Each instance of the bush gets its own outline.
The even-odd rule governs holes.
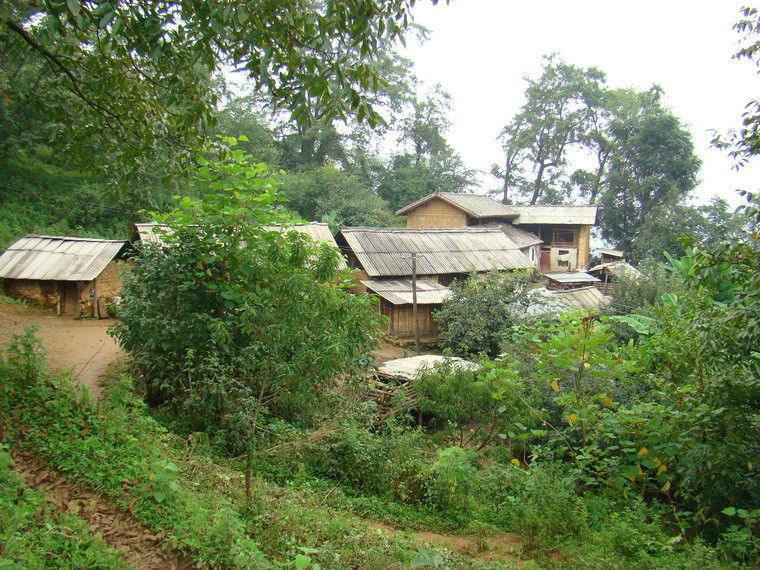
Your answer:
[[[443,327],[440,334],[442,346],[451,350],[456,354],[464,356],[482,354],[496,355],[501,338],[514,324],[524,321],[527,315],[527,308],[535,302],[529,293],[530,279],[526,273],[506,273],[493,271],[485,275],[472,274],[464,281],[454,281],[450,286],[452,294],[444,302],[440,310],[435,313],[434,317]]]
[[[228,434],[230,448],[238,452],[255,442],[258,421],[269,415],[303,421],[317,396],[340,374],[349,377],[366,368],[380,329],[379,316],[368,297],[348,294],[346,276],[338,272],[339,253],[329,246],[319,246],[298,232],[281,232],[270,227],[285,221],[271,212],[280,199],[263,165],[250,165],[246,155],[225,145],[226,138],[219,149],[219,160],[203,160],[197,175],[197,193],[207,192],[202,199],[183,198],[173,213],[155,218],[171,227],[163,247],[146,247],[123,282],[120,320],[111,330],[128,354],[151,404],[165,404],[193,430],[211,430]]]
[[[547,465],[532,468],[524,473],[521,486],[510,500],[511,506],[511,527],[518,531],[525,534],[532,544],[545,546],[570,539],[582,539],[589,533],[590,519],[584,500],[576,493],[579,481],[573,476],[565,474],[557,467]]]

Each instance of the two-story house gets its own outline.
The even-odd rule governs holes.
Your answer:
[[[407,228],[455,228],[479,226],[500,227],[531,261],[536,269],[542,272],[560,272],[584,270],[590,265],[590,229],[596,223],[597,207],[593,205],[563,205],[559,206],[531,205],[506,205],[483,195],[436,192],[398,210],[395,215],[407,215]]]

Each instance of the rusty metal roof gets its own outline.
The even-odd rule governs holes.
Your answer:
[[[35,236],[31,235],[19,240],[9,247],[0,257],[0,278],[32,280],[73,281],[90,281],[96,278],[121,251],[128,242],[120,240],[106,240],[90,238],[48,236]]]
[[[419,229],[350,227],[341,229],[338,236],[356,256],[364,269],[371,277],[412,276],[410,253],[417,253],[417,275],[465,274],[471,271],[482,272],[492,270],[533,269],[531,262],[501,230],[492,228]]]
[[[412,357],[389,360],[377,369],[379,375],[410,380],[416,380],[420,375],[426,371],[432,371],[436,365],[444,363],[449,363],[456,369],[477,371],[483,367],[479,364],[456,357],[447,357],[440,355],[427,354]]]
[[[593,205],[511,205],[510,207],[520,214],[512,223],[516,225],[529,224],[585,225],[594,225],[596,222],[597,210],[597,206]]]
[[[361,283],[365,285],[369,290],[394,305],[404,305],[413,303],[412,281],[409,279],[400,279],[396,280],[362,280]],[[432,280],[427,280],[421,279],[417,281],[417,303],[420,305],[434,305],[441,304],[451,293],[450,289]]]
[[[494,217],[511,218],[515,218],[518,214],[515,210],[510,207],[487,196],[475,194],[471,194],[448,192],[437,192],[428,195],[402,208],[395,212],[396,215],[404,215],[412,210],[433,199],[437,198],[444,201],[476,218]]]

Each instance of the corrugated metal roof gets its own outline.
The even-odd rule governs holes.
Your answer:
[[[605,255],[622,258],[624,256],[624,252],[620,250],[617,250],[605,248],[599,248],[599,253]]]
[[[617,261],[603,264],[592,267],[588,272],[601,272],[605,270],[616,277],[623,277],[637,280],[641,278],[642,276],[641,272],[631,265],[624,261]]]
[[[553,296],[568,306],[592,309],[598,309],[602,308],[611,302],[610,298],[603,295],[601,291],[597,288],[592,286],[570,290],[558,291],[549,291]]]
[[[396,211],[396,215],[403,215],[423,204],[435,198],[438,198],[462,210],[471,216],[476,218],[493,217],[504,217],[513,218],[518,215],[516,211],[509,206],[503,204],[487,196],[475,194],[470,194],[447,192],[437,192],[428,195]]]
[[[520,249],[544,243],[539,237],[532,233],[526,231],[514,226],[506,224],[499,225],[499,227]]]
[[[532,269],[533,265],[519,249],[501,230],[483,228],[429,229],[384,228],[341,228],[339,234],[356,256],[366,272],[372,277],[412,276],[410,253],[420,254],[417,260],[417,275],[459,274],[473,271],[482,272],[492,270]]]
[[[306,235],[316,243],[324,243],[338,250],[338,247],[327,223],[319,222],[310,222],[310,223],[285,226],[280,225],[276,226],[265,227],[266,230],[273,231],[279,231],[285,233],[294,231]],[[348,267],[344,257],[342,255],[339,264],[339,268],[343,269]]]
[[[558,283],[593,283],[601,281],[597,278],[584,272],[572,272],[570,273],[547,273],[543,276]]]
[[[288,226],[272,226],[263,228],[268,231],[278,231],[283,233],[287,233],[293,231],[306,235],[316,243],[324,243],[337,249],[337,245],[333,236],[329,228],[328,224],[320,222],[312,222],[305,224],[296,224]],[[154,223],[135,223],[135,230],[140,240],[149,243],[162,244],[164,235],[171,235],[174,230],[167,225]],[[348,268],[345,259],[341,258],[339,265],[340,268]]]
[[[136,236],[140,241],[148,243],[161,244],[163,243],[163,237],[166,235],[172,235],[174,232],[172,228],[165,224],[149,223],[134,223]]]
[[[368,289],[394,305],[405,305],[413,303],[412,281],[408,279],[402,279],[398,280],[362,280],[361,283],[365,285]],[[451,290],[434,281],[421,279],[417,281],[417,303],[420,305],[434,305],[441,304],[451,294]]]
[[[448,357],[429,354],[397,359],[387,361],[378,368],[378,374],[385,376],[410,380],[416,380],[423,372],[433,370],[436,365],[446,362],[450,363],[456,369],[477,371],[483,367],[479,364],[456,357]]]
[[[32,280],[75,281],[90,281],[96,278],[114,257],[118,255],[127,242],[120,240],[106,240],[87,238],[48,236],[27,236],[14,243],[0,257],[0,278]]]
[[[597,205],[512,205],[510,207],[518,212],[519,216],[512,223],[516,225],[529,224],[549,224],[568,225],[572,224],[585,225],[596,225]]]

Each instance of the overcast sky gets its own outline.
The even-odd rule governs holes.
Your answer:
[[[741,112],[748,101],[758,95],[756,68],[748,61],[731,60],[738,47],[739,36],[731,27],[739,18],[742,3],[731,0],[642,0],[623,2],[619,0],[541,0],[452,0],[448,7],[443,0],[436,6],[421,0],[414,9],[415,21],[431,30],[431,39],[421,47],[410,42],[404,54],[415,62],[414,72],[427,84],[440,83],[452,96],[451,129],[448,139],[469,167],[488,172],[492,163],[501,163],[503,155],[496,137],[524,102],[525,76],[539,77],[542,56],[557,51],[567,63],[583,67],[596,66],[607,74],[608,86],[644,90],[656,83],[665,90],[664,103],[690,128],[697,153],[704,163],[700,175],[701,183],[695,193],[701,203],[717,193],[735,205],[740,204],[735,188],[756,189],[760,166],[754,166],[735,172],[726,153],[710,148],[711,130],[723,131],[740,125]],[[487,174],[481,176],[481,190],[497,187],[499,182]]]

